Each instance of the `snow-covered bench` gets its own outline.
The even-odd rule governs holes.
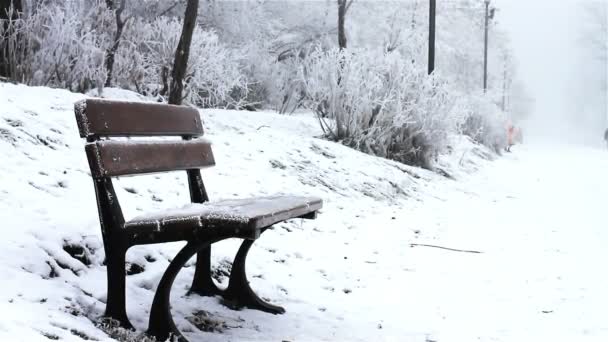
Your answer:
[[[221,295],[231,303],[276,314],[285,312],[283,308],[269,304],[258,297],[249,286],[245,271],[245,260],[254,240],[273,224],[294,218],[314,219],[322,204],[321,199],[295,196],[280,196],[209,202],[199,168],[209,167],[215,164],[210,142],[197,138],[203,135],[203,127],[198,111],[189,107],[147,103],[136,103],[90,99],[75,103],[75,111],[81,138],[88,140],[85,149],[94,183],[107,265],[107,299],[105,315],[120,322],[125,327],[132,327],[126,314],[125,291],[125,255],[130,246],[187,240],[186,246],[172,260],[160,282],[152,304],[148,332],[160,341],[165,340],[171,333],[186,341],[176,327],[171,316],[169,302],[171,287],[178,272],[190,258],[197,254],[196,270],[190,291],[202,295]],[[186,171],[192,205],[184,208],[141,216],[126,222],[111,181],[113,177],[178,170]],[[212,280],[210,266],[211,244],[229,238],[240,238],[244,240],[234,260],[227,289],[220,290]],[[147,141],[138,139],[120,140],[108,138],[129,136],[178,136],[183,140],[159,140]]]

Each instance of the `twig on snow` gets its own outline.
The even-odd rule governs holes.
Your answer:
[[[462,162],[464,158],[466,153],[467,153],[467,150],[465,150],[462,155],[459,161],[458,165],[461,166],[462,166]]]
[[[481,254],[483,253],[481,251],[457,249],[445,247],[435,245],[423,244],[419,244],[413,243],[409,245],[412,247],[420,246],[421,247],[429,247],[442,249],[451,251],[468,253]]]

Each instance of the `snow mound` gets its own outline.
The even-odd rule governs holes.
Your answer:
[[[385,336],[402,336],[402,326],[388,324],[383,331],[375,328],[383,318],[366,315],[375,276],[381,270],[392,272],[402,268],[392,255],[417,232],[419,219],[407,216],[407,209],[436,196],[436,188],[448,185],[451,181],[435,173],[367,155],[337,144],[316,138],[321,133],[314,118],[305,115],[283,116],[266,112],[243,112],[223,110],[201,110],[207,138],[212,140],[217,167],[202,171],[211,200],[287,194],[322,197],[325,205],[315,221],[298,220],[278,225],[257,241],[247,266],[252,285],[260,294],[287,308],[287,315],[275,316],[250,310],[232,311],[221,305],[218,298],[183,297],[194,271],[190,266],[181,272],[174,286],[173,311],[177,324],[192,340],[318,340],[330,337],[342,340],[369,340],[381,333]],[[3,277],[0,299],[0,341],[72,340],[113,340],[95,324],[103,312],[105,297],[105,266],[94,191],[84,151],[84,141],[79,138],[74,112],[74,103],[87,97],[62,90],[0,83],[0,212],[0,221],[3,226],[0,242],[0,273]],[[183,243],[133,247],[127,255],[130,270],[127,279],[128,314],[138,330],[145,330],[155,288],[165,268]],[[152,211],[181,207],[188,202],[187,180],[182,172],[117,179],[115,186],[127,219]],[[453,176],[478,166],[482,161],[481,149],[471,143],[455,141],[458,152],[441,158],[440,166]],[[227,271],[239,241],[227,241],[214,246],[213,256],[218,281],[225,286]],[[222,332],[203,332],[194,324],[196,316],[207,313],[218,321]],[[104,97],[125,100],[145,100],[140,96],[124,90],[104,89]],[[386,319],[396,313],[386,309]]]

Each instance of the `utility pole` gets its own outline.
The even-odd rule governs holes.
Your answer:
[[[503,78],[502,93],[502,97],[501,108],[503,112],[506,112],[508,106],[507,101],[508,103],[508,91],[510,88],[511,81],[509,77],[510,75],[509,68],[511,65],[511,56],[508,50],[505,48],[502,53],[503,67]]]
[[[488,38],[489,24],[489,20],[494,18],[495,9],[489,7],[490,3],[490,0],[484,0],[485,4],[485,26],[484,49],[484,77],[483,84],[484,94],[487,90],[488,68]]]
[[[487,80],[488,58],[488,28],[490,16],[489,11],[489,6],[490,0],[484,0],[485,4],[485,26],[484,49],[484,69],[483,82],[483,86],[484,94],[487,90]]]
[[[503,83],[502,96],[502,100],[501,107],[503,112],[505,112],[506,108],[506,102],[507,82],[507,66],[505,62],[504,66],[503,75]]]
[[[436,18],[436,0],[430,0],[429,7],[429,32],[428,55],[428,75],[432,74],[435,68],[435,40]]]

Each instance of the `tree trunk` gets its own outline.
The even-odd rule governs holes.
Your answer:
[[[348,10],[352,4],[354,0],[338,0],[338,42],[340,51],[347,48],[347,40],[345,30],[345,18]],[[343,55],[340,59],[337,81],[338,86],[341,82],[342,76],[342,71],[344,62]]]
[[[114,36],[114,40],[112,46],[106,51],[105,64],[107,75],[105,83],[105,87],[110,87],[112,83],[114,62],[115,62],[115,56],[120,44],[120,40],[122,36],[126,20],[122,18],[122,14],[124,10],[127,0],[122,0],[118,8],[117,9],[114,0],[106,0],[106,4],[109,9],[115,12],[116,24],[116,31]]]
[[[4,35],[0,40],[0,77],[11,78],[11,64],[15,64],[17,62],[10,60],[11,56],[6,42],[11,33],[12,28],[9,27],[8,20],[16,20],[23,11],[22,0],[0,0],[0,18],[4,23],[3,27]],[[11,8],[11,4],[13,9],[12,15],[9,19],[9,12]]]
[[[345,32],[345,18],[347,10],[347,0],[338,0],[338,42],[340,50],[347,48],[347,40]]]
[[[183,80],[187,70],[191,42],[196,22],[198,11],[199,0],[188,0],[185,12],[183,27],[180,39],[175,54],[169,98],[169,104],[173,104],[180,105],[182,102]]]

